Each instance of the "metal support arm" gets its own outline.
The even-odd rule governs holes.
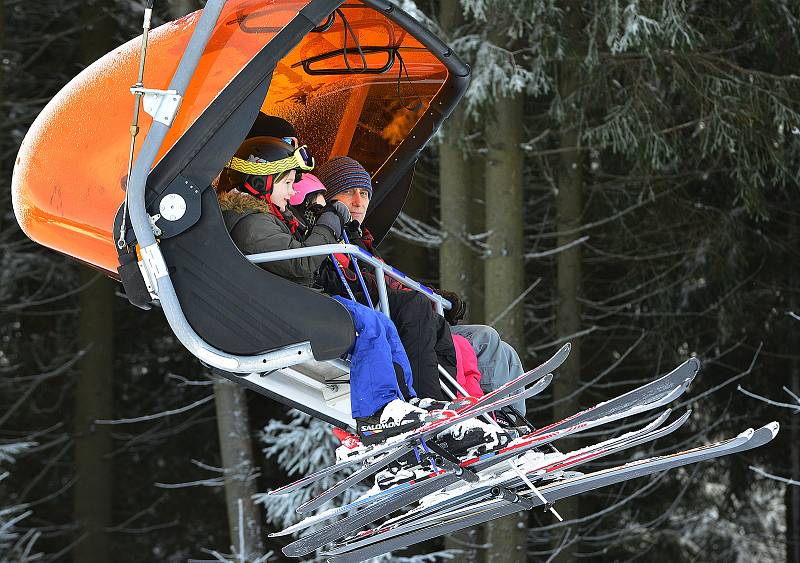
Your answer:
[[[181,308],[164,259],[153,233],[145,205],[145,190],[146,182],[159,150],[170,128],[165,122],[153,121],[132,169],[128,191],[129,212],[132,226],[139,244],[143,262],[165,315],[175,335],[190,352],[209,365],[231,372],[242,373],[256,373],[288,366],[313,359],[310,342],[303,342],[264,354],[252,356],[239,356],[226,353],[211,346],[198,335],[189,324]],[[215,27],[216,23],[225,4],[225,0],[209,0],[205,7],[168,88],[176,96],[183,96]]]

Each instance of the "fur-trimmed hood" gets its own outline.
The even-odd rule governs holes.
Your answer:
[[[246,255],[335,243],[336,239],[332,230],[327,227],[317,229],[308,235],[305,244],[295,237],[286,222],[270,212],[268,203],[241,192],[234,190],[217,195],[226,227],[233,241],[242,253]],[[264,264],[260,266],[277,275],[306,286],[312,286],[314,279],[314,274],[327,257],[323,255],[277,261]]]
[[[258,199],[234,189],[227,192],[218,193],[219,204],[222,211],[231,211],[242,214],[249,212],[257,212],[270,213],[268,202]]]

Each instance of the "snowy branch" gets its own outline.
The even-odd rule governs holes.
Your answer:
[[[524,256],[525,259],[536,259],[552,255],[557,254],[577,245],[579,245],[589,240],[590,236],[584,236],[578,239],[577,239],[559,247],[554,248],[546,251],[538,252],[526,253]]]
[[[599,328],[598,326],[594,325],[590,327],[551,341],[541,344],[529,349],[530,350],[536,351],[560,345],[564,343],[590,334]]]
[[[209,487],[218,487],[224,485],[224,477],[216,477],[216,478],[180,483],[164,483],[156,482],[154,486],[165,489],[176,489],[200,486]]]
[[[676,409],[688,404],[693,404],[697,402],[701,399],[738,380],[752,373],[753,369],[763,347],[763,342],[759,344],[759,345],[754,354],[750,364],[747,369],[731,377],[725,381],[711,388],[696,396],[692,397],[677,404],[674,408]]]
[[[501,320],[519,303],[542,281],[542,278],[538,278],[524,291],[516,298],[500,313],[491,321],[488,324],[488,326],[492,327]]]
[[[785,385],[782,389],[798,402],[797,404],[785,403],[774,401],[749,391],[740,386],[737,386],[737,390],[750,397],[761,401],[773,406],[790,409],[795,411],[795,414],[800,413],[800,397],[791,392]]]
[[[748,468],[757,474],[762,477],[780,482],[793,486],[800,486],[800,481],[798,481],[778,476],[768,473],[761,469],[752,465]]]
[[[402,239],[417,245],[430,248],[438,248],[442,244],[445,235],[442,231],[428,224],[413,218],[405,213],[401,212],[398,216],[397,220],[390,232]]]
[[[180,408],[134,418],[111,420],[96,420],[95,424],[105,424],[112,425],[127,424],[153,420],[181,413],[186,412],[211,401],[214,399],[214,395],[209,395],[209,396],[190,404]]]

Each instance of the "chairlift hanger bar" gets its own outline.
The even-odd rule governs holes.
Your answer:
[[[239,356],[227,353],[213,347],[200,337],[189,324],[183,312],[162,253],[155,238],[145,204],[145,188],[147,179],[158,152],[170,128],[168,124],[158,121],[154,121],[142,145],[131,172],[127,194],[129,201],[129,212],[133,229],[140,247],[140,253],[165,315],[175,335],[188,350],[202,361],[216,368],[243,373],[261,372],[314,358],[309,341],[301,343],[271,352],[250,356]],[[208,0],[168,88],[180,95],[185,92],[214,29],[225,4],[225,0]]]
[[[143,88],[143,81],[149,35],[151,23],[154,0],[147,0],[145,6],[143,18],[143,26],[142,43],[140,53],[140,58],[136,83],[131,90],[135,97],[134,113],[129,131],[131,138],[128,166],[126,178],[126,185],[122,218],[120,226],[120,233],[117,242],[117,247],[120,249],[127,248],[126,237],[126,229],[128,202],[128,191],[134,159],[136,141],[139,131],[139,117],[142,98],[145,93],[137,90]]]

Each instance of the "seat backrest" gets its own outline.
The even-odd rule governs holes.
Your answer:
[[[336,359],[352,347],[355,336],[353,321],[343,306],[327,296],[279,277],[249,262],[234,244],[226,229],[214,190],[208,186],[202,193],[200,219],[190,228],[178,235],[161,240],[160,246],[169,268],[171,278],[184,313],[190,325],[207,343],[227,353],[239,355],[253,355],[309,340],[315,359],[320,360]]]

